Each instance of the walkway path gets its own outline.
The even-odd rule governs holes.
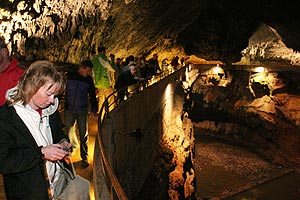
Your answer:
[[[89,180],[91,184],[91,188],[90,192],[91,196],[91,200],[93,200],[95,199],[94,195],[93,178],[93,163],[94,149],[94,145],[98,129],[98,127],[97,123],[98,119],[89,119],[89,144],[88,149],[89,159],[88,159],[90,164],[89,167],[85,168],[85,169],[81,167],[81,161],[79,148],[72,157],[73,162],[76,169],[76,173],[81,176]]]

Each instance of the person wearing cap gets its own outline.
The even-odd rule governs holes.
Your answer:
[[[20,78],[24,71],[19,65],[19,64],[18,60],[14,57],[10,55],[9,51],[5,42],[5,39],[2,37],[0,37],[0,106],[4,105],[7,100],[6,98],[6,94],[7,90],[12,88],[16,86],[18,82],[19,78]]]
[[[83,60],[79,66],[76,72],[71,72],[67,73],[67,80],[65,96],[65,103],[64,116],[65,130],[68,135],[71,144],[74,151],[80,146],[80,154],[82,161],[82,167],[86,167],[89,166],[88,159],[88,131],[87,127],[88,123],[88,116],[96,116],[98,109],[98,103],[96,97],[96,91],[94,83],[92,77],[89,75],[92,73],[93,63],[89,60]],[[80,141],[80,145],[79,146],[75,130],[76,121],[78,129]],[[88,112],[88,103],[90,100],[91,110],[90,115]]]
[[[118,103],[123,102],[129,85],[137,84],[141,79],[139,76],[139,71],[134,62],[131,62],[128,67],[129,69],[130,70],[125,70],[120,73],[116,81],[115,88],[118,92],[118,96],[117,94],[118,99]]]

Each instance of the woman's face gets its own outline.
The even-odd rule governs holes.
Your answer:
[[[42,109],[48,107],[49,105],[54,103],[55,96],[56,92],[58,89],[58,83],[55,83],[48,81],[41,87],[40,87],[38,91],[33,95],[28,104],[35,110]]]

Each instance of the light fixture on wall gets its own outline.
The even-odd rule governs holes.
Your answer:
[[[265,72],[266,68],[265,70],[265,67],[259,66],[261,67],[256,67],[254,68],[254,72],[261,73]]]
[[[130,136],[138,138],[142,138],[143,136],[143,134],[141,128],[138,128],[129,133]]]
[[[213,74],[224,74],[224,71],[219,65],[218,63],[217,65],[211,68],[212,75]]]

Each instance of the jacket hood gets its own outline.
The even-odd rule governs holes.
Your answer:
[[[54,100],[54,104],[52,104],[47,107],[43,109],[42,110],[42,116],[48,116],[52,114],[57,110],[59,105],[59,101],[58,98],[55,98]],[[10,89],[6,92],[6,97],[8,101],[11,101],[12,100],[12,96],[17,92],[18,88],[18,86],[15,87]],[[21,102],[17,102],[17,104],[21,105],[23,103]],[[30,105],[25,105],[25,107],[27,107]]]

